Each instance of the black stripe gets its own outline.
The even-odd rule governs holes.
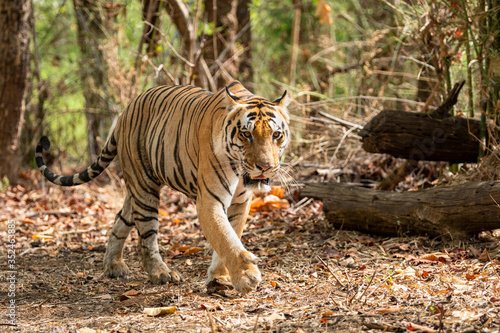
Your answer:
[[[222,169],[222,176],[218,171],[218,170],[212,162],[212,160],[210,160],[211,167],[212,167],[216,174],[221,184],[228,193],[232,196],[232,193],[229,187],[229,185],[224,173]]]
[[[224,211],[226,211],[225,205],[224,204],[220,198],[212,192],[210,190],[207,186],[203,178],[203,184],[208,193],[221,204]]]
[[[157,235],[159,231],[152,229],[143,234],[139,234],[140,238],[141,236],[141,239],[146,239],[154,235]],[[137,232],[139,233],[139,231]]]
[[[119,237],[113,232],[110,234],[115,237],[117,239],[122,240],[127,238],[128,236],[128,235],[124,237]]]
[[[71,174],[71,176],[64,176],[60,178],[61,185],[66,186],[73,186],[74,184],[74,178]]]
[[[43,157],[41,156],[36,156],[36,163],[38,167],[44,166],[45,164],[43,160]]]
[[[149,217],[144,217],[140,218],[136,217],[134,220],[134,221],[141,222],[148,222],[152,221],[157,220],[157,217],[156,216],[153,216]]]
[[[238,213],[228,216],[228,219],[230,222],[235,218],[243,214],[241,213]]]
[[[121,214],[122,211],[120,209],[120,211],[117,215],[117,216],[126,226],[130,227],[134,226],[134,223],[132,222],[128,222]]]

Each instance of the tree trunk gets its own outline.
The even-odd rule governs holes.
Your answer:
[[[230,78],[236,79],[241,78],[243,84],[247,84],[246,80],[251,80],[253,75],[251,64],[251,35],[249,26],[250,18],[248,6],[250,0],[207,0],[205,3],[205,16],[209,22],[214,23],[214,33],[206,42],[204,53],[204,58],[211,69],[215,69],[216,73],[214,79],[216,83],[217,89],[223,88]]]
[[[399,158],[404,158],[418,161],[422,160],[435,161],[446,161],[454,163],[477,163],[479,144],[480,120],[457,117],[442,119],[433,119],[428,114],[398,111],[384,110],[372,119],[359,133],[362,138],[364,148],[367,152],[376,153],[386,153]]]
[[[88,149],[91,160],[100,152],[99,135],[102,120],[106,118],[103,116],[110,111],[107,99],[106,82],[106,66],[102,52],[101,43],[104,37],[103,24],[103,14],[100,0],[73,0],[77,22],[78,32],[78,42],[82,56],[80,69],[84,96],[85,100],[88,135]]]
[[[146,22],[144,26],[143,33],[143,37],[147,46],[147,52],[148,56],[153,57],[158,57],[158,47],[160,39],[160,35],[156,29],[161,30],[161,25],[160,12],[163,2],[158,0],[143,0],[143,20]],[[138,54],[142,54],[142,50],[138,50],[141,52]],[[155,28],[151,27],[154,26]]]
[[[470,182],[463,184],[402,193],[381,191],[335,183],[315,183],[307,184],[301,192],[301,197],[311,197],[321,199],[327,219],[338,229],[358,230],[367,233],[391,236],[414,235],[427,235],[431,237],[444,237],[461,238],[473,235],[486,230],[500,229],[500,209],[494,201],[500,202],[500,180],[489,182]]]
[[[16,183],[20,156],[19,147],[19,141],[25,109],[25,102],[29,69],[29,39],[32,23],[30,19],[32,10],[32,0],[0,0],[0,126],[0,178],[7,177],[11,183]]]
[[[250,26],[249,26],[244,33],[241,34],[241,38],[239,40],[240,45],[245,48],[245,52],[241,55],[240,60],[239,72],[240,80],[245,86],[250,87],[253,82],[253,77],[252,54],[251,50],[252,46],[251,30]],[[237,10],[238,30],[240,31],[248,25],[246,24],[250,24],[250,14],[249,5],[251,2],[251,0],[239,0]]]

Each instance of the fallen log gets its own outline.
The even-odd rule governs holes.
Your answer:
[[[427,235],[432,237],[461,238],[477,234],[482,231],[491,230],[500,228],[500,209],[494,201],[500,202],[500,181],[470,182],[463,184],[402,193],[381,191],[336,183],[310,183],[305,185],[301,192],[301,197],[310,197],[323,200],[323,207],[326,217],[335,228],[340,229],[356,230],[367,233],[390,236],[415,235]]]
[[[431,118],[430,114],[388,110],[383,110],[376,116],[358,133],[363,143],[362,147],[369,153],[386,153],[396,157],[419,161],[423,160],[432,161],[447,161],[453,163],[476,163],[478,158],[479,146],[480,121],[476,119],[469,119],[461,117],[453,117],[442,119]]]

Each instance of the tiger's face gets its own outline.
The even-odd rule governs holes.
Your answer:
[[[226,97],[229,101],[230,107],[225,134],[227,153],[240,172],[243,178],[244,185],[251,190],[264,191],[270,191],[270,179],[280,170],[280,159],[289,141],[288,112],[286,108],[287,100],[286,91],[280,98],[273,102],[253,95],[249,98],[239,99],[228,90],[226,90]]]

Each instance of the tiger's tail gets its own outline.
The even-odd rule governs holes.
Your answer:
[[[36,153],[35,155],[38,168],[45,178],[56,185],[67,186],[74,186],[89,182],[101,174],[109,165],[113,160],[117,154],[117,144],[113,133],[101,151],[101,153],[93,163],[83,171],[72,175],[58,175],[49,170],[43,158],[42,150],[49,150],[50,146],[50,140],[44,135],[40,140],[36,148]]]

